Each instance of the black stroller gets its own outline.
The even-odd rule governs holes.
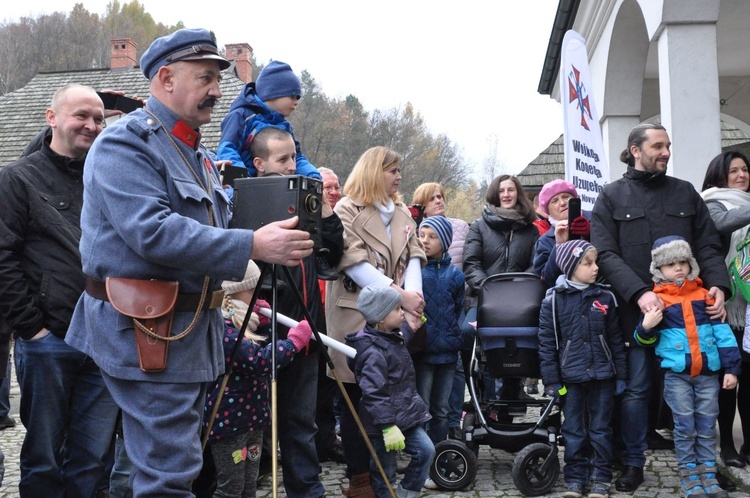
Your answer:
[[[439,487],[448,490],[463,490],[473,482],[477,472],[477,457],[480,444],[518,454],[513,461],[512,476],[516,486],[526,497],[547,494],[556,483],[560,470],[557,448],[562,416],[555,398],[504,399],[483,401],[484,376],[489,375],[494,378],[539,378],[538,339],[539,311],[547,288],[539,276],[529,273],[509,273],[490,276],[482,283],[477,312],[477,336],[466,376],[471,399],[463,405],[465,413],[462,430],[462,440],[446,440],[436,444],[436,457],[430,469],[430,476]]]

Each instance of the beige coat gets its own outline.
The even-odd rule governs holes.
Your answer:
[[[378,210],[371,206],[360,206],[345,196],[334,208],[344,227],[345,248],[343,257],[337,269],[339,273],[356,264],[365,261],[371,264],[399,285],[403,284],[404,273],[410,258],[417,257],[422,260],[422,267],[426,262],[426,257],[418,237],[416,225],[403,203],[397,203],[391,222],[391,236],[390,241]],[[356,307],[359,294],[359,287],[354,293],[344,289],[344,274],[337,281],[328,281],[326,291],[326,314],[327,332],[330,337],[343,343],[346,335],[361,330],[365,324],[365,320]],[[338,377],[344,382],[354,383],[355,379],[346,362],[346,356],[329,348],[329,353],[333,361]]]

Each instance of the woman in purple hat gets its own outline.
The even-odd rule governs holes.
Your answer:
[[[573,184],[560,178],[544,185],[539,195],[539,207],[547,214],[551,227],[545,234],[541,236],[536,244],[534,260],[534,272],[540,275],[549,288],[553,286],[558,276],[562,274],[556,262],[556,247],[569,240],[572,234],[588,240],[590,232],[589,213],[584,213],[575,219],[570,227],[568,221],[568,204],[571,198],[578,198],[578,194]]]

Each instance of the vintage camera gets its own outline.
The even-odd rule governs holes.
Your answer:
[[[323,199],[323,186],[321,181],[301,175],[292,175],[286,176],[273,175],[264,177],[238,178],[234,180],[234,205],[230,228],[241,228],[255,230],[273,222],[299,216],[297,228],[308,232],[317,249],[321,247],[322,205]]]

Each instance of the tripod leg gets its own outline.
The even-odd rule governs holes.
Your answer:
[[[272,482],[272,498],[278,498],[278,462],[277,458],[278,450],[278,433],[277,402],[278,398],[277,391],[277,366],[276,357],[277,329],[277,322],[276,318],[277,310],[277,280],[276,263],[271,265],[272,277],[272,299],[271,342],[274,346],[274,352],[271,356],[271,422]],[[287,276],[290,276],[287,269]]]

